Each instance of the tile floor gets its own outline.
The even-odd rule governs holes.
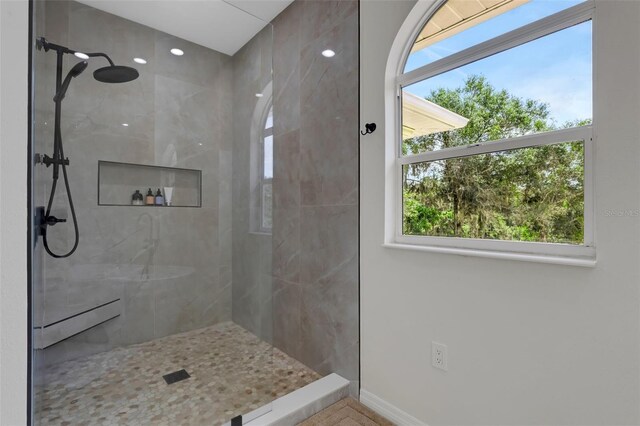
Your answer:
[[[118,425],[122,424],[185,425],[214,425],[224,423],[234,416],[247,413],[283,395],[317,380],[320,376],[302,364],[264,342],[234,323],[227,322],[206,328],[175,335],[66,362],[48,368],[46,384],[36,395],[36,404],[40,407],[36,415],[36,425]],[[168,386],[162,376],[185,368],[191,377]]]
[[[391,422],[371,410],[356,400],[351,398],[344,398],[299,424],[299,426],[394,426]]]

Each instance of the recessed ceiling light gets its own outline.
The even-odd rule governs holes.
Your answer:
[[[170,51],[173,55],[180,56],[181,56],[185,53],[180,49],[176,48],[172,48]]]
[[[145,59],[137,57],[133,58],[134,62],[141,64],[145,64],[148,62]]]
[[[200,142],[200,143],[197,144],[200,146],[202,146],[204,144]]]
[[[79,58],[84,60],[89,59],[89,56],[87,54],[80,52],[75,52],[74,55]]]
[[[255,96],[259,98],[263,97],[263,94],[261,93],[256,93]]]
[[[127,123],[122,123],[122,126],[127,127],[130,125]]]
[[[322,50],[322,55],[329,58],[335,56],[335,52],[332,50],[328,49],[323,51]]]

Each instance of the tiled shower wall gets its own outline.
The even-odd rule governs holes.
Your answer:
[[[121,84],[101,84],[92,78],[92,71],[108,64],[103,58],[92,58],[86,71],[72,81],[63,105],[62,133],[66,155],[71,160],[68,170],[80,227],[80,243],[77,252],[68,259],[56,259],[43,255],[42,283],[35,300],[44,301],[44,305],[36,306],[36,322],[49,323],[117,297],[124,303],[121,316],[45,350],[45,362],[52,363],[205,326],[231,319],[231,247],[232,65],[230,57],[76,2],[60,1],[36,1],[36,35],[83,52],[107,52],[117,64],[133,66],[139,70],[141,76],[133,82]],[[171,166],[202,170],[202,208],[163,208],[96,205],[98,160]],[[53,97],[55,90],[55,54],[37,50],[35,54],[36,74],[36,152],[51,154],[53,135]],[[72,244],[73,232],[69,215],[67,224],[50,228],[49,242],[55,252],[63,252]],[[35,166],[36,205],[45,205],[51,181],[51,169]],[[64,186],[59,182],[56,208],[68,217]],[[65,58],[65,73],[79,60],[68,54]],[[169,48],[179,47],[186,52],[182,58],[170,55]],[[143,57],[149,62],[145,65],[134,64],[133,57]]]
[[[271,105],[272,69],[272,49],[273,39],[272,26],[268,25],[233,56],[234,83],[233,88],[233,115],[234,133],[232,187],[233,211],[233,302],[232,313],[233,321],[267,342],[272,343],[272,235],[267,232],[260,232],[258,208],[260,196],[258,181],[259,163],[261,159],[259,146],[262,142],[264,125],[263,119]]]
[[[132,65],[133,56],[146,57],[148,65],[136,65],[142,76],[132,84],[106,85],[94,81],[90,74],[101,60],[92,60],[89,69],[73,82],[63,106],[63,135],[81,231],[80,250],[67,260],[44,259],[46,312],[71,311],[116,295],[125,301],[122,316],[48,349],[47,362],[54,362],[232,319],[239,324],[323,374],[336,372],[358,384],[358,3],[351,1],[296,1],[272,22],[275,51],[271,52],[271,26],[267,28],[232,58],[78,3],[49,1],[37,3],[45,19],[38,34],[79,50],[108,52],[117,63]],[[203,208],[169,209],[96,206],[97,160],[166,165],[203,170]],[[272,89],[275,125],[273,235],[252,232],[251,213],[252,123],[257,104],[255,94],[264,92],[273,77]],[[37,52],[37,111],[37,152],[51,152],[54,55]],[[51,171],[40,167],[36,172],[37,204],[44,204]],[[69,225],[53,229],[50,238],[57,252],[72,241]],[[185,56],[177,59],[168,53],[170,46],[184,49]],[[337,52],[334,58],[326,58],[319,53],[328,48]],[[150,267],[147,278],[141,277],[137,268]]]
[[[274,20],[273,62],[274,154],[272,257],[272,277],[273,341],[276,346],[323,375],[335,372],[352,381],[354,393],[357,388],[359,360],[358,287],[358,90],[359,83],[358,38],[358,3],[354,1],[303,1],[297,0]],[[324,49],[333,49],[337,54],[330,59],[320,55]],[[234,319],[241,307],[234,304]],[[243,236],[234,235],[236,241]]]

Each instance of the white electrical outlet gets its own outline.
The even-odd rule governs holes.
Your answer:
[[[447,361],[447,346],[443,344],[436,342],[432,341],[432,365],[436,368],[446,371],[448,370]]]

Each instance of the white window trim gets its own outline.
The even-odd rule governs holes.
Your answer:
[[[401,153],[402,139],[401,95],[403,87],[443,73],[556,32],[592,20],[595,35],[595,2],[591,0],[569,8],[406,73],[403,70],[410,51],[410,44],[406,40],[414,40],[426,23],[446,0],[434,2],[419,1],[396,37],[387,63],[386,104],[386,128],[385,237],[383,246],[431,252],[581,266],[595,266],[594,185],[593,181],[595,132],[593,125],[571,128],[472,145],[438,150],[403,157]],[[403,165],[419,162],[447,159],[534,146],[538,146],[573,141],[584,141],[584,241],[583,245],[445,237],[403,235],[402,170]],[[415,18],[414,11],[423,10],[420,18]]]
[[[407,86],[412,84],[458,68],[476,61],[519,46],[554,33],[593,19],[595,5],[594,1],[586,1],[511,31],[425,65],[409,72],[398,74],[398,85]]]
[[[259,151],[259,194],[260,215],[259,220],[259,230],[258,232],[266,234],[271,234],[272,230],[272,227],[265,227],[264,224],[265,213],[264,192],[264,185],[271,185],[272,191],[272,197],[273,195],[273,178],[266,178],[264,174],[265,146],[265,139],[270,136],[273,136],[273,126],[264,129]],[[269,113],[273,108],[271,103],[264,120],[266,121]]]
[[[264,140],[266,133],[265,125],[269,112],[272,107],[272,101],[273,97],[272,88],[272,82],[269,82],[261,92],[262,96],[258,97],[256,103],[251,120],[250,129],[250,153],[249,176],[249,233],[257,235],[271,235],[271,229],[263,227],[263,204],[262,199],[264,179]]]

